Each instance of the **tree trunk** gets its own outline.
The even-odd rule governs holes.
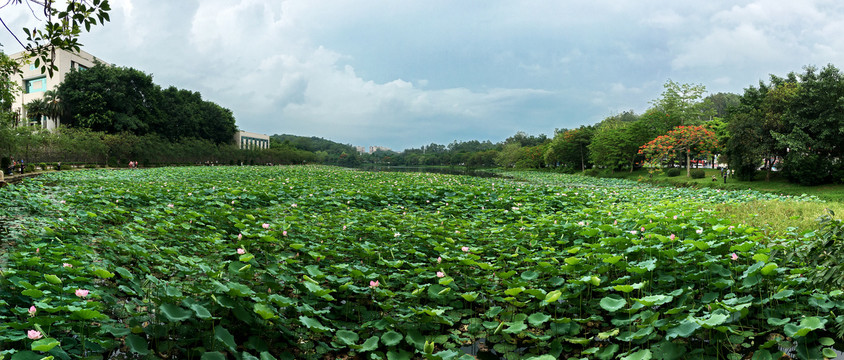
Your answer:
[[[772,162],[770,156],[767,156],[766,159],[765,163],[766,171],[766,176],[765,181],[768,182],[770,181],[770,177],[772,169]]]
[[[690,177],[690,151],[687,151],[686,156],[686,163],[687,173],[687,177]]]
[[[580,149],[581,161],[582,171],[584,171],[586,170],[585,166],[585,162],[583,153],[583,149],[581,145]]]

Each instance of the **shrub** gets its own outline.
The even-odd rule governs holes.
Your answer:
[[[599,176],[599,171],[600,170],[592,168],[594,169],[588,169],[583,172],[584,175],[589,176],[595,177]]]
[[[35,171],[35,165],[33,164],[27,164],[29,165],[25,165],[24,172],[27,173],[31,173]]]
[[[670,168],[664,171],[664,172],[667,177],[675,177],[680,175],[681,174],[681,170],[678,168]]]
[[[832,175],[830,172],[833,166],[832,162],[826,158],[813,153],[802,154],[795,151],[793,151],[788,154],[783,162],[783,173],[790,183],[798,183],[805,186],[812,186],[832,182]]]
[[[47,169],[47,164],[43,162],[41,163],[39,163],[39,167],[42,171],[46,171]]]
[[[700,179],[705,177],[706,175],[704,170],[702,169],[692,169],[690,172],[690,174],[691,178],[696,179]]]

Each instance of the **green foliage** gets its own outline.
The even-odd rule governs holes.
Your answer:
[[[831,160],[823,157],[815,153],[810,153],[802,154],[794,150],[786,156],[782,166],[782,170],[784,175],[790,182],[808,186],[823,184],[832,181],[832,170],[835,166]]]
[[[16,138],[21,145],[19,153],[30,162],[62,162],[65,166],[76,163],[107,164],[112,167],[126,167],[129,161],[139,161],[142,166],[158,166],[168,164],[233,164],[241,162],[263,164],[294,164],[311,163],[320,161],[314,153],[289,147],[274,148],[266,150],[241,150],[227,144],[216,144],[208,140],[187,138],[177,141],[171,141],[154,134],[140,136],[129,133],[111,134],[90,131],[86,129],[62,128],[56,132],[34,132],[29,128],[21,128]]]
[[[544,156],[545,163],[553,167],[562,167],[560,168],[582,171],[592,166],[589,152],[589,148],[595,129],[591,126],[582,126],[578,129],[562,131],[558,133],[548,146]]]
[[[679,168],[666,168],[664,171],[665,175],[669,177],[676,177],[680,175],[681,173],[681,169]]]
[[[133,356],[231,358],[344,358],[354,355],[369,358],[461,357],[458,347],[481,340],[507,358],[547,358],[570,352],[586,358],[648,358],[714,357],[733,351],[749,356],[771,332],[788,335],[812,349],[830,345],[819,336],[836,324],[842,293],[806,283],[805,260],[792,261],[782,256],[808,238],[768,242],[760,230],[716,217],[711,207],[762,199],[794,200],[790,197],[747,191],[659,188],[628,181],[538,172],[507,172],[521,181],[424,174],[370,173],[327,167],[299,166],[295,167],[195,167],[147,169],[139,171],[98,170],[49,173],[0,190],[0,219],[17,224],[7,230],[0,290],[0,343],[4,349],[30,349],[25,331],[47,324],[69,358],[104,357],[118,349]],[[87,346],[68,346],[65,339],[81,339]],[[714,346],[692,347],[707,340]],[[53,342],[41,341],[38,350]]]
[[[26,44],[21,43],[34,59],[34,66],[40,68],[42,73],[47,72],[51,77],[58,68],[54,63],[54,52],[56,48],[79,52],[80,46],[78,39],[83,31],[90,31],[91,27],[107,22],[110,18],[108,13],[111,9],[108,0],[82,1],[76,0],[58,4],[49,1],[41,2],[16,0],[12,3],[20,6],[24,1],[34,15],[38,13],[46,15],[46,20],[42,28],[22,28],[26,36]],[[39,8],[38,10],[33,9],[33,4]]]
[[[817,232],[817,236],[807,239],[798,250],[791,255],[807,262],[810,271],[807,275],[807,281],[812,285],[821,288],[840,288],[844,286],[844,261],[842,257],[844,253],[844,223],[839,219],[833,219],[834,213],[830,212],[819,218],[820,228]]]
[[[236,130],[235,121],[231,111],[211,102],[204,101],[199,93],[170,87],[163,90],[152,81],[152,76],[135,69],[100,64],[84,71],[74,71],[68,74],[58,88],[57,95],[61,100],[62,112],[66,114],[63,123],[71,127],[84,128],[111,134],[122,133],[129,133],[137,135],[156,134],[172,141],[190,138],[204,139],[219,144],[230,143]]]
[[[700,179],[705,177],[706,175],[704,170],[702,169],[692,169],[690,172],[690,177],[694,179]]]
[[[699,84],[683,84],[675,82],[669,79],[664,85],[664,90],[660,98],[652,102],[655,108],[666,114],[677,122],[671,127],[694,125],[701,124],[716,113],[703,100],[703,95],[706,91],[705,85]]]

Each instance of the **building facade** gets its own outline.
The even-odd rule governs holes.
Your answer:
[[[58,67],[51,78],[48,73],[42,73],[40,67],[34,66],[34,59],[27,59],[27,51],[11,54],[9,57],[21,63],[20,83],[22,87],[21,93],[17,94],[12,105],[12,111],[18,114],[18,125],[35,125],[52,131],[60,126],[60,119],[43,116],[36,118],[28,116],[25,105],[36,99],[44,99],[46,91],[55,90],[59,84],[63,82],[68,73],[74,70],[83,71],[99,63],[108,64],[102,60],[84,51],[72,52],[66,50],[56,49],[54,63]]]
[[[265,134],[261,134],[243,131],[239,131],[235,133],[234,140],[236,145],[241,149],[257,150],[260,149],[268,149],[270,145],[270,137]]]

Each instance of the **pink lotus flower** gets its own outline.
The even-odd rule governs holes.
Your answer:
[[[168,204],[167,207],[172,208],[175,206],[172,204]]]
[[[87,297],[89,294],[89,290],[79,289],[78,288],[75,292],[75,295],[82,298]]]
[[[702,234],[703,233],[703,229],[700,229],[696,230],[697,235],[698,234]]]
[[[736,253],[732,253],[731,255],[731,259],[734,261],[738,259],[738,255]]]
[[[345,224],[342,229],[345,230],[347,229],[347,227]]]
[[[29,316],[35,316],[35,315],[37,311],[36,307],[33,304],[28,310]]]
[[[41,338],[42,338],[42,333],[36,330],[30,330],[28,331],[27,332],[27,337],[32,340],[37,340]]]
[[[71,268],[72,266],[72,264],[67,263],[63,263],[62,266],[66,268]]]
[[[262,227],[265,229],[269,229],[270,225],[268,223],[264,223],[263,225],[262,223]]]
[[[437,258],[437,263],[441,263],[442,262],[442,258],[440,257]]]
[[[296,203],[294,203],[290,206],[293,207],[294,207],[294,208],[298,206]]]
[[[678,218],[677,215],[674,215],[673,218],[675,220],[679,219]]]
[[[238,248],[237,250],[237,254],[238,254],[242,255],[246,253],[246,250],[243,248]]]
[[[238,241],[242,240],[242,233],[239,233],[237,237]]]
[[[287,232],[285,229],[282,233],[283,236],[287,236]]]
[[[61,200],[60,202],[61,204],[65,204],[67,202],[65,200]]]
[[[670,234],[669,239],[673,241],[675,238],[676,237],[675,234]]]
[[[640,230],[641,232],[645,232],[645,228],[643,227],[641,227]]]
[[[369,284],[370,288],[375,288],[379,286],[380,286],[380,284],[379,280],[374,280],[376,281],[369,281],[371,282]]]
[[[442,278],[446,275],[443,272],[439,271],[436,274],[436,275],[438,278]]]
[[[465,246],[464,246],[460,249],[464,252],[469,252],[469,247]]]

